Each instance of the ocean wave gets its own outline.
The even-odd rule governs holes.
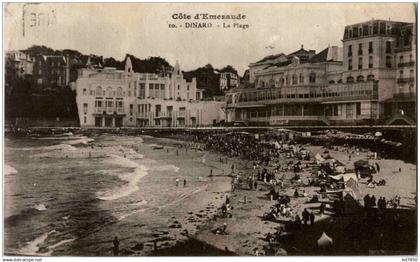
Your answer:
[[[110,163],[124,167],[133,168],[133,172],[122,174],[117,175],[120,179],[126,181],[126,184],[118,188],[105,192],[99,192],[97,198],[101,200],[115,200],[129,195],[133,193],[139,189],[138,185],[137,185],[141,178],[142,178],[148,174],[146,167],[128,159],[117,155],[110,155],[111,157],[109,161]]]
[[[72,145],[67,144],[63,143],[65,144],[59,144],[50,146],[34,147],[29,147],[15,148],[11,147],[6,149],[25,151],[36,150],[64,150],[73,151],[77,150],[77,148],[72,146]]]
[[[83,144],[88,144],[89,142],[93,142],[94,140],[95,139],[84,137],[79,139],[73,140],[69,140],[62,143],[65,143],[70,145]]]
[[[33,208],[39,211],[43,211],[47,210],[46,206],[43,204],[36,204]]]
[[[26,243],[26,245],[19,250],[18,249],[17,254],[22,255],[39,255],[38,250],[39,252],[39,247],[48,237],[50,235],[56,232],[57,231],[53,230],[51,232],[45,233],[31,241]]]
[[[7,175],[17,174],[18,172],[15,168],[6,164],[4,166],[4,173],[7,177]]]
[[[47,256],[51,256],[52,252],[53,254],[54,249],[64,244],[75,241],[76,239],[77,238],[72,238],[70,239],[65,239],[58,242],[57,243],[47,247],[48,252],[42,253],[42,254]]]
[[[174,165],[162,165],[160,166],[154,166],[152,169],[155,171],[173,171],[177,173],[179,172],[180,168]]]

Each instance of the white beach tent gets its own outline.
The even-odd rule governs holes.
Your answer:
[[[321,236],[317,241],[317,246],[320,247],[325,247],[332,246],[333,242],[333,239],[328,236],[324,231]]]
[[[324,162],[325,160],[318,152],[315,156],[316,163],[319,164]]]
[[[348,173],[344,174],[341,174],[333,176],[330,175],[329,177],[335,180],[339,180],[343,179],[344,181],[345,182],[346,182],[351,179],[355,180],[355,181],[359,180],[357,179],[357,175],[354,173]]]

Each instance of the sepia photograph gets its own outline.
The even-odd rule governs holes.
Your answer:
[[[98,257],[184,257],[269,256],[344,257],[393,256],[398,261],[417,261],[418,234],[417,183],[417,3],[368,2],[359,3],[113,3],[107,2],[3,3],[2,180],[2,261],[40,261],[60,257],[87,259]]]

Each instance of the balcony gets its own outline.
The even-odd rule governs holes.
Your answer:
[[[407,78],[398,78],[397,81],[398,84],[413,83],[414,83],[414,77],[409,77]]]
[[[109,115],[114,113],[114,107],[106,107],[106,114],[108,114]]]
[[[95,107],[94,110],[94,114],[104,114],[102,113],[106,110],[105,109],[104,107]]]
[[[122,107],[117,107],[116,113],[119,114],[126,114],[124,112],[124,108]]]
[[[145,112],[141,112],[137,113],[137,118],[144,119],[148,119],[149,117],[149,113]]]
[[[159,111],[158,113],[157,111],[156,117],[159,118],[172,118],[172,111]]]
[[[179,110],[178,118],[185,118],[186,116],[186,111],[184,110],[180,111]]]
[[[270,104],[293,103],[317,103],[342,101],[365,100],[374,100],[378,98],[378,87],[377,82],[371,81],[366,82],[348,83],[341,83],[329,85],[317,86],[308,85],[302,86],[285,87],[280,89],[273,89],[243,90],[236,99],[236,103],[225,104],[228,107],[244,108],[249,107],[263,107]]]
[[[415,65],[415,62],[413,61],[409,61],[411,62],[399,63],[398,64],[398,68],[405,67],[411,67]]]

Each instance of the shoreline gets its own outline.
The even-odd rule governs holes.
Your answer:
[[[267,245],[265,238],[268,233],[272,233],[280,226],[284,226],[284,223],[274,223],[262,220],[261,216],[268,211],[274,202],[263,198],[268,189],[261,181],[258,185],[258,190],[251,190],[243,189],[230,191],[230,178],[228,174],[231,164],[235,165],[237,173],[241,172],[247,174],[253,172],[252,161],[233,157],[227,157],[223,154],[212,150],[202,150],[203,156],[208,156],[206,162],[202,162],[207,169],[224,170],[225,181],[219,183],[229,186],[229,190],[219,190],[220,186],[204,189],[192,197],[206,202],[195,210],[189,211],[187,215],[179,220],[182,226],[177,235],[160,233],[154,238],[159,239],[156,251],[150,241],[139,241],[134,245],[132,240],[121,249],[123,256],[153,256],[180,255],[195,256],[212,255],[217,256],[240,255],[254,255],[254,249],[263,250]],[[367,157],[369,152],[361,152],[353,156],[352,161],[347,161],[343,146],[337,146],[337,150],[309,144],[304,144],[305,149],[311,152],[311,160],[316,153],[322,154],[325,150],[330,150],[330,155],[351,168],[353,162]],[[191,148],[191,134],[178,134],[169,136],[161,135],[150,136],[151,141],[157,140],[159,145],[172,146],[171,151],[175,148],[181,151],[188,145],[190,151],[199,152]],[[273,255],[317,255],[321,254],[334,255],[355,255],[354,253],[342,251],[343,247],[335,253],[321,253],[317,250],[307,249],[303,246],[282,244]],[[312,241],[319,236],[319,230],[330,227],[329,220],[334,217],[331,213],[326,216],[316,216],[315,222],[316,226],[301,234]],[[214,216],[228,194],[234,208],[232,218],[222,218],[214,219]],[[399,160],[380,159],[381,166],[390,167],[402,166],[404,171],[415,175],[416,166]],[[292,199],[292,205],[299,215],[303,207],[315,208],[315,206],[305,204],[304,199]],[[226,222],[228,235],[215,235],[212,231]],[[387,187],[372,190],[361,184],[363,194],[371,191],[386,194]],[[382,174],[391,181],[402,179],[395,175],[395,169],[388,172]],[[410,212],[402,213],[408,224],[413,225]],[[291,159],[282,154],[280,158],[282,166],[287,164]],[[310,177],[310,170],[305,170],[301,175],[303,181]],[[294,187],[285,187],[284,194],[292,195]],[[304,187],[309,195],[316,191],[315,187]],[[411,180],[407,180],[408,184],[402,187],[391,187],[394,191],[399,188],[404,191]],[[294,172],[284,172],[287,180],[291,178]],[[228,162],[220,165],[219,158],[228,158]],[[171,207],[175,210],[180,207],[182,200]],[[344,219],[338,224],[349,224],[348,220]],[[188,229],[188,234],[180,234],[184,229]],[[352,248],[359,248],[360,244],[352,244]],[[364,250],[358,255],[366,255],[368,251]],[[204,170],[200,176],[208,177]],[[334,235],[334,238],[340,238],[342,235]],[[308,247],[310,244],[301,239]],[[142,244],[142,250],[136,250]],[[409,205],[413,204],[403,199]],[[146,135],[144,140],[150,139]],[[174,239],[169,239],[169,235]]]

